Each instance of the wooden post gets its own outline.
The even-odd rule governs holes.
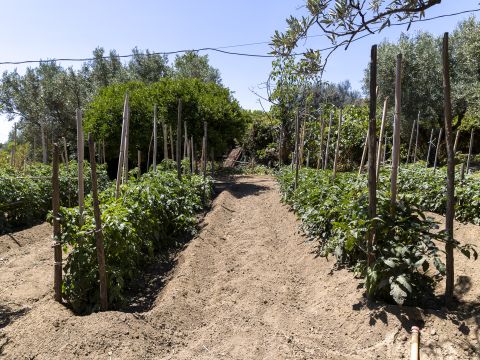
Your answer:
[[[65,137],[61,138],[63,139],[64,152],[65,156],[65,162],[67,173],[69,168],[69,163],[67,147],[66,139]]]
[[[434,164],[434,170],[436,170],[437,165],[437,161],[440,147],[441,143],[441,140],[443,132],[443,128],[440,128],[438,137],[436,149],[435,153]]]
[[[471,158],[473,145],[474,135],[474,129],[472,128],[471,130],[469,146],[469,151],[467,159],[466,172],[468,174],[469,174]]]
[[[466,164],[465,161],[463,161],[461,166],[460,179],[460,180],[462,184],[463,185],[465,173],[466,168]]]
[[[137,172],[138,179],[140,179],[141,173],[141,151],[139,150],[137,150],[137,158],[138,174]]]
[[[387,149],[388,141],[388,133],[386,130],[385,135],[385,139],[383,153],[382,161],[383,165],[385,165]]]
[[[306,164],[306,168],[309,168],[310,150],[307,149],[307,153]]]
[[[414,325],[411,329],[412,336],[411,339],[411,351],[410,360],[419,360],[419,342],[420,344],[419,335],[419,328],[415,326]]]
[[[150,152],[151,154],[154,133],[154,129],[152,129],[151,137],[149,143],[148,151],[147,156],[147,171],[149,171],[150,159]],[[153,154],[152,155],[153,157]]]
[[[452,305],[454,285],[454,257],[453,253],[454,247],[454,233],[455,199],[454,195],[455,189],[454,179],[455,175],[455,170],[453,146],[452,129],[451,99],[450,88],[449,56],[448,53],[448,32],[445,32],[443,39],[442,56],[443,78],[444,108],[445,129],[447,153],[447,202],[445,219],[447,238],[445,247],[446,259],[446,277],[445,302],[447,306]]]
[[[377,204],[376,190],[377,186],[376,181],[376,163],[375,159],[376,153],[376,98],[377,76],[377,46],[373,45],[371,49],[370,76],[370,89],[369,112],[369,124],[368,133],[369,137],[368,146],[368,198],[369,202],[368,213],[368,217],[372,222],[367,233],[367,262],[368,266],[371,266],[374,256],[373,251],[373,244],[375,240],[376,227],[373,220],[376,216],[376,202]]]
[[[169,125],[170,139],[171,150],[172,160],[175,161],[175,153],[173,135],[172,127],[173,126]]]
[[[48,160],[47,147],[47,143],[44,125],[43,123],[40,123],[40,130],[42,149],[42,162],[45,164],[47,164]]]
[[[14,139],[14,143],[11,152],[11,166],[14,167],[16,166],[15,158],[16,156],[17,136],[17,132],[16,123],[14,123],[14,133],[13,135]]]
[[[296,129],[295,138],[295,157],[294,161],[295,167],[295,176],[294,189],[296,189],[298,185],[299,165],[299,139],[300,133],[299,135],[300,129],[300,118],[298,112],[298,108],[296,114],[296,118],[295,131]]]
[[[369,137],[368,130],[365,138],[364,143],[362,154],[362,156],[359,168],[358,175],[360,175],[362,171],[363,167],[365,163],[367,153],[368,145],[368,135]]]
[[[304,163],[304,150],[306,122],[306,116],[305,119],[302,121],[301,128],[302,129],[300,138],[299,147],[299,161],[300,167],[302,167]]]
[[[191,148],[190,153],[191,159],[190,164],[191,170],[191,174],[193,174],[194,170],[195,155],[194,150],[194,139],[192,135],[191,137],[190,146]]]
[[[331,130],[333,118],[333,111],[331,111],[330,116],[329,123],[329,127],[327,137],[326,147],[325,152],[325,158],[324,165],[323,169],[326,170],[328,165],[329,146],[330,142]]]
[[[335,150],[333,168],[333,175],[332,173],[333,179],[335,179],[336,175],[337,166],[338,160],[339,149],[340,139],[341,130],[342,118],[342,109],[340,109],[339,120],[338,124],[337,137],[336,145]]]
[[[60,302],[62,301],[61,289],[62,281],[62,252],[60,240],[61,232],[59,215],[60,201],[59,165],[59,155],[58,144],[53,144],[52,179],[52,202],[53,224],[53,232],[54,264],[54,300]]]
[[[124,147],[126,127],[126,119],[128,115],[128,93],[126,93],[124,101],[123,118],[121,134],[121,138],[118,163],[117,169],[116,186],[115,198],[119,197],[121,181],[123,168],[124,156]]]
[[[321,118],[321,122],[320,137],[320,143],[318,156],[317,165],[317,170],[320,169],[321,164],[323,164],[323,142],[325,123],[325,119],[323,118]],[[320,116],[321,117],[321,113]]]
[[[386,97],[384,101],[382,116],[380,134],[378,142],[378,147],[376,163],[376,182],[380,181],[379,180],[380,168],[380,164],[382,156],[382,147],[385,130],[385,125],[387,113],[388,97]],[[386,145],[385,148],[386,150]]]
[[[167,160],[169,159],[168,150],[168,135],[167,126],[164,121],[162,121],[162,125],[163,141],[163,151],[164,159]]]
[[[454,148],[453,149],[454,153],[456,153],[458,143],[460,134],[460,131],[459,128],[456,132],[455,140],[454,144]]]
[[[124,166],[123,164],[124,170],[124,180],[126,184],[128,181],[128,168],[129,162],[128,164],[129,158],[129,135],[130,111],[129,104],[127,101],[127,110],[126,125],[125,138],[124,147],[125,145],[124,154]]]
[[[294,152],[292,158],[292,164],[291,162],[292,168],[292,173],[294,170],[296,165],[298,153],[297,154],[298,144],[298,134],[299,130],[298,127],[299,123],[297,117],[298,119],[298,108],[295,115],[295,131],[294,135],[295,137],[294,148]]]
[[[213,180],[215,174],[214,159],[214,152],[213,147],[210,152],[211,164],[211,176]]]
[[[184,139],[183,157],[183,158],[187,158],[188,146],[188,138],[187,127],[187,123],[188,122],[184,121],[184,132],[185,130]]]
[[[398,53],[396,64],[395,92],[395,106],[394,129],[393,140],[392,161],[391,184],[391,199],[392,211],[396,202],[397,196],[397,185],[398,171],[400,159],[400,126],[401,104],[401,79],[402,75],[401,71],[402,63],[402,55]]]
[[[407,154],[406,163],[408,164],[410,160],[411,151],[413,143],[414,133],[416,125],[416,120],[414,120],[412,127],[411,132],[408,149]]]
[[[414,163],[417,162],[417,151],[418,147],[419,131],[419,130],[420,112],[419,110],[416,125],[416,136],[415,140],[414,155],[414,159],[413,161]]]
[[[95,148],[93,136],[89,133],[88,137],[90,158],[91,170],[92,192],[92,196],[94,212],[95,224],[96,251],[98,264],[100,292],[100,302],[101,310],[104,311],[108,309],[107,287],[107,283],[103,237],[101,222],[101,217],[99,205],[97,183],[96,163],[95,154]]]
[[[79,217],[79,227],[83,226],[84,195],[84,177],[83,173],[84,161],[84,137],[83,126],[82,113],[80,109],[76,109],[77,134],[77,154],[78,176],[78,195]]]
[[[181,177],[181,151],[182,129],[182,102],[180,98],[178,101],[177,126],[177,135],[176,152],[177,172],[177,176],[180,181]]]
[[[431,147],[433,143],[433,139],[434,129],[433,130],[432,128],[429,142],[428,153],[427,151],[426,167],[428,167],[430,158],[431,151]]]
[[[203,146],[203,151],[204,158],[203,156],[202,170],[204,177],[206,177],[207,167],[207,156],[208,152],[207,148],[208,142],[208,134],[207,129],[208,131],[208,125],[206,121],[204,121],[204,127]]]
[[[153,154],[152,158],[153,164],[153,171],[156,171],[157,169],[157,107],[158,106],[154,105],[154,109],[153,126]]]

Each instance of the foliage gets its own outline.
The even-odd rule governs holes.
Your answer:
[[[212,82],[221,85],[221,78],[220,71],[210,65],[208,55],[199,56],[198,52],[188,51],[185,54],[176,56],[174,66],[175,76],[179,78],[193,78],[198,79],[204,82]]]
[[[284,201],[291,206],[301,219],[303,228],[311,238],[317,240],[319,253],[323,256],[335,255],[338,266],[349,266],[365,277],[366,292],[375,297],[394,301],[399,304],[422,302],[421,296],[429,293],[434,283],[444,272],[444,266],[440,258],[441,251],[434,240],[445,241],[445,234],[432,232],[436,226],[433,221],[427,219],[413,199],[402,195],[393,213],[390,204],[390,197],[385,183],[380,185],[378,193],[377,217],[374,221],[376,228],[376,236],[373,250],[374,258],[371,268],[367,267],[366,233],[372,224],[368,219],[368,195],[366,178],[353,173],[338,173],[333,181],[330,171],[317,171],[310,169],[301,169],[298,189],[293,188],[294,173],[285,168],[277,175]],[[432,263],[436,272],[432,278],[426,273]],[[473,249],[467,245],[461,246],[456,244],[464,253]]]
[[[245,117],[248,125],[242,140],[242,146],[247,156],[256,162],[260,162],[264,164],[273,163],[278,160],[278,145],[279,121],[272,117],[270,113],[259,111],[251,111],[245,110]]]
[[[9,167],[0,167],[0,233],[7,232],[18,227],[30,226],[37,222],[44,221],[52,203],[52,169],[50,165],[38,164],[31,164],[23,172]],[[59,173],[60,185],[60,203],[66,205],[74,205],[77,201],[77,174],[78,168],[76,162],[70,162],[68,170],[61,164]],[[107,175],[105,166],[99,165],[97,168],[98,183],[99,189],[104,189],[110,183]],[[86,161],[84,165],[85,193],[91,192],[91,178],[90,165]]]
[[[129,158],[135,162],[137,155],[137,150],[141,150],[144,155],[148,153],[152,129],[154,105],[157,105],[157,116],[159,124],[163,122],[172,127],[175,139],[175,132],[177,121],[178,98],[182,100],[182,119],[187,125],[187,133],[194,138],[196,152],[200,152],[203,133],[203,122],[208,121],[208,146],[217,154],[223,153],[235,144],[235,139],[240,139],[245,124],[243,114],[239,105],[228,89],[214,83],[205,83],[197,79],[177,79],[165,78],[158,82],[150,84],[135,82],[112,85],[105,88],[99,94],[89,105],[85,113],[84,121],[85,131],[94,133],[97,139],[107,139],[107,159],[115,159],[118,155],[123,107],[125,92],[129,93],[130,118],[129,149]],[[163,140],[161,126],[157,126],[160,145]],[[163,146],[159,145],[158,150],[162,151]]]
[[[188,233],[192,234],[195,230],[196,214],[203,209],[204,201],[210,199],[211,189],[211,180],[196,175],[183,177],[181,181],[177,179],[175,171],[145,173],[139,180],[131,178],[127,185],[122,186],[122,196],[118,199],[113,198],[114,191],[113,186],[99,195],[106,262],[109,307],[114,308],[122,304],[128,286],[132,284],[141,267],[147,263],[157,251],[165,251],[170,247],[175,245],[180,235]],[[86,199],[85,222],[81,228],[78,223],[78,208],[61,208],[62,242],[68,254],[64,271],[63,296],[76,312],[83,313],[97,310],[99,306],[98,267],[97,263],[94,231],[95,227],[92,203],[91,197]]]

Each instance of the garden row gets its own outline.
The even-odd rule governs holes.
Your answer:
[[[38,222],[44,221],[52,203],[52,166],[43,164],[37,163],[28,166],[23,172],[9,167],[0,167],[0,233],[8,232],[20,227],[30,226]],[[70,161],[68,167],[61,165],[59,174],[60,186],[60,204],[72,206],[77,204],[78,189],[77,184],[77,176],[78,170],[77,163]],[[105,189],[110,184],[104,164],[97,168],[99,189]],[[90,163],[84,162],[85,192],[89,193],[91,189]]]
[[[302,221],[304,229],[311,239],[318,241],[318,251],[323,256],[335,256],[338,266],[347,266],[365,278],[365,287],[369,296],[398,303],[425,304],[430,300],[435,283],[445,274],[445,267],[440,256],[443,251],[438,247],[438,241],[445,242],[445,233],[434,231],[438,226],[426,217],[422,208],[429,201],[419,202],[421,196],[399,192],[399,201],[392,207],[386,173],[380,177],[380,182],[377,192],[377,217],[368,221],[368,191],[366,175],[359,176],[355,173],[338,173],[334,179],[330,170],[316,170],[305,168],[300,170],[297,189],[294,188],[295,174],[290,168],[283,168],[278,175],[283,200],[292,207]],[[372,251],[371,267],[367,266],[367,233],[372,221],[375,223],[376,235]],[[476,257],[474,250],[468,245],[460,245],[456,242],[454,246],[469,257],[471,252]],[[415,172],[416,167],[409,167],[405,171]],[[420,183],[419,178],[412,178],[411,182]],[[429,193],[418,190],[425,198]],[[403,176],[410,176],[402,170]]]
[[[175,246],[181,235],[193,234],[196,228],[197,214],[202,211],[210,198],[212,186],[209,179],[199,175],[187,175],[179,179],[176,172],[172,170],[158,172],[147,172],[138,179],[134,176],[130,177],[129,181],[121,186],[121,197],[115,198],[115,186],[111,186],[99,194],[102,228],[105,256],[108,297],[108,308],[118,308],[124,301],[126,293],[142,269],[156,254],[167,251],[170,247]],[[96,247],[94,214],[91,195],[85,198],[85,209],[83,215],[83,226],[79,223],[80,216],[78,207],[60,209],[61,243],[67,255],[62,286],[62,298],[78,313],[86,313],[100,309],[99,276]]]

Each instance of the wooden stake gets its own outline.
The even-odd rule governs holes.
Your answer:
[[[45,130],[43,123],[40,123],[41,140],[42,148],[42,162],[45,164],[47,164],[48,160],[47,147],[47,141],[46,137]]]
[[[214,152],[213,147],[210,152],[211,166],[211,176],[213,180],[215,174],[214,157]]]
[[[450,83],[449,59],[448,48],[448,32],[445,32],[443,39],[442,55],[443,79],[444,107],[445,130],[447,153],[447,202],[445,219],[447,238],[445,247],[446,259],[446,277],[445,302],[447,307],[452,304],[455,278],[454,275],[454,256],[453,252],[454,246],[454,230],[455,204],[455,199],[454,195],[455,189],[455,170],[452,131],[452,121],[451,102]]]
[[[377,46],[373,45],[371,49],[370,76],[370,89],[369,112],[369,124],[368,133],[369,137],[368,146],[368,187],[369,193],[368,197],[369,201],[368,218],[371,220],[376,217],[376,202],[377,204],[376,190],[377,186],[376,181],[376,163],[375,159],[376,153],[376,98],[377,76]],[[375,240],[376,227],[373,221],[367,233],[367,263],[370,268],[374,258],[373,247]]]
[[[416,134],[415,143],[414,154],[414,158],[413,162],[416,163],[417,161],[417,151],[418,147],[419,131],[419,130],[420,112],[419,110],[416,125]]]
[[[376,163],[376,182],[380,181],[379,180],[380,168],[380,164],[382,157],[382,147],[385,130],[385,125],[387,113],[388,97],[386,97],[384,101],[382,116],[381,124],[380,135],[378,142],[378,149]],[[385,144],[385,148],[386,150],[386,146]]]
[[[306,168],[309,168],[309,162],[310,154],[310,150],[307,150],[306,166]]]
[[[67,173],[69,168],[69,163],[67,147],[66,139],[65,137],[61,138],[63,139],[64,152],[65,156],[65,162]]]
[[[398,53],[396,64],[395,94],[395,106],[394,129],[393,139],[392,162],[391,185],[391,198],[392,212],[396,203],[397,195],[397,185],[398,171],[400,159],[400,126],[401,104],[401,80],[402,55]]]
[[[441,140],[443,132],[443,128],[440,128],[438,137],[436,149],[435,153],[434,164],[434,170],[436,170],[437,165],[437,161],[440,147],[441,143]]]
[[[124,165],[123,163],[124,171],[124,182],[127,183],[128,181],[128,175],[129,147],[129,137],[130,111],[129,104],[127,101],[127,108],[126,127],[125,138],[124,147],[125,145],[124,154]]]
[[[95,223],[95,227],[96,249],[98,265],[100,292],[100,305],[102,311],[106,311],[108,307],[107,288],[107,283],[105,259],[102,228],[101,225],[101,217],[99,205],[97,183],[96,163],[95,154],[95,148],[93,136],[89,133],[88,137],[90,158],[91,170],[92,191],[92,195]]]
[[[416,120],[414,120],[412,127],[411,132],[408,149],[407,154],[406,163],[408,164],[410,160],[411,151],[413,143],[414,133],[416,125]]]
[[[455,140],[454,144],[454,148],[453,149],[454,153],[456,153],[458,143],[460,134],[460,131],[459,128],[456,132]]]
[[[190,154],[191,158],[190,165],[190,171],[192,175],[194,171],[195,154],[194,151],[194,140],[193,136],[191,136],[190,147],[191,147]]]
[[[60,239],[61,233],[59,214],[60,202],[59,164],[59,153],[58,144],[53,144],[52,179],[52,202],[53,224],[53,236],[54,244],[53,242],[54,254],[54,297],[55,301],[60,302],[62,301],[61,287],[62,283],[62,252]]]
[[[471,158],[473,145],[474,137],[474,129],[472,128],[471,130],[469,146],[469,151],[467,159],[466,172],[468,174],[469,174]]]
[[[294,161],[295,167],[295,176],[294,189],[296,189],[298,184],[299,161],[299,155],[298,151],[299,147],[299,132],[300,122],[299,118],[298,109],[297,109],[295,121],[296,121],[295,126],[295,157]]]
[[[181,151],[182,129],[182,102],[180,98],[178,101],[177,126],[177,139],[176,148],[177,154],[176,152],[177,170],[177,176],[180,181],[181,179]]]
[[[153,161],[153,171],[156,171],[157,169],[157,107],[158,106],[154,105],[154,109],[153,126]]]
[[[204,177],[206,177],[207,167],[207,156],[208,152],[207,148],[208,142],[208,136],[207,129],[208,131],[208,126],[206,121],[204,121],[204,127],[203,146],[203,151],[202,151],[204,155],[203,160],[202,169]]]
[[[105,140],[102,140],[102,151],[103,163],[106,163],[106,151]]]
[[[174,145],[173,134],[172,127],[173,126],[169,125],[170,138],[171,152],[172,157],[171,158],[174,162],[175,160],[175,152]]]
[[[11,153],[11,163],[12,167],[15,167],[16,165],[15,157],[16,157],[17,136],[17,130],[16,123],[14,123],[14,132],[13,136],[14,138],[14,142],[13,147]]]
[[[296,164],[297,160],[298,138],[298,131],[299,133],[298,124],[298,108],[295,115],[295,127],[294,134],[295,138],[294,147],[294,152],[292,156],[292,162],[291,164],[292,168],[292,172],[294,171]]]
[[[188,138],[187,127],[187,123],[188,122],[184,121],[184,132],[185,130],[184,139],[183,157],[183,158],[187,158],[188,146]]]
[[[140,179],[141,173],[141,151],[139,150],[137,150],[137,163],[138,171],[137,175],[138,179]]]
[[[302,128],[300,140],[299,145],[299,161],[300,167],[303,166],[304,162],[304,149],[306,122],[306,118],[302,121],[302,125],[301,128]]]
[[[365,138],[364,143],[362,154],[361,162],[359,168],[358,175],[360,175],[362,171],[363,167],[365,163],[367,153],[368,145],[368,135],[369,137],[368,130]]]
[[[411,351],[410,360],[419,360],[419,342],[420,344],[419,337],[419,328],[415,326],[414,325],[411,329],[411,335],[412,333],[411,342]]]
[[[335,150],[333,168],[333,173],[332,175],[334,180],[336,176],[339,150],[340,138],[341,131],[342,117],[342,109],[340,109],[339,120],[338,124],[337,137],[336,145]]]
[[[433,130],[432,128],[429,142],[428,153],[427,151],[426,167],[428,167],[430,158],[431,151],[431,147],[433,143],[434,128]]]
[[[120,189],[122,174],[124,158],[124,154],[126,126],[126,119],[128,116],[128,93],[126,93],[124,101],[123,118],[121,134],[121,138],[118,163],[117,169],[116,186],[115,198],[118,198],[120,193]]]
[[[162,125],[163,141],[163,151],[164,159],[167,160],[169,159],[168,150],[168,137],[167,126],[164,121],[162,121]]]
[[[329,127],[327,137],[326,147],[325,152],[325,160],[323,169],[326,170],[328,165],[329,146],[330,142],[331,131],[333,118],[333,111],[331,111],[330,116],[329,123]]]
[[[383,154],[382,161],[383,165],[385,165],[386,159],[387,148],[388,142],[388,133],[386,130],[385,135],[385,141]]]
[[[149,171],[150,159],[150,152],[151,154],[154,133],[154,129],[152,129],[151,137],[150,140],[148,149],[147,158],[147,171]],[[152,155],[153,157],[153,154]]]
[[[80,109],[76,109],[77,133],[77,148],[78,182],[78,195],[79,217],[79,227],[82,227],[84,222],[83,216],[84,204],[84,177],[83,173],[84,167],[84,137],[83,126],[82,113]]]
[[[323,142],[325,123],[325,119],[323,118],[321,118],[321,122],[320,137],[320,143],[318,156],[317,165],[317,170],[320,169],[321,164],[323,164]],[[321,113],[320,116],[321,117]]]

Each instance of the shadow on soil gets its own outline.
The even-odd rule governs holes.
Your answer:
[[[23,308],[17,309],[15,310],[5,305],[0,305],[0,330],[8,325],[13,321],[18,318],[24,315],[28,312],[29,308]]]
[[[142,272],[138,279],[130,289],[127,295],[127,300],[124,306],[117,310],[130,313],[141,313],[149,311],[154,305],[159,293],[169,280],[171,272],[176,265],[179,252],[183,250],[194,237],[191,235],[186,235],[179,239],[176,246],[166,253],[159,253],[153,261]],[[213,200],[224,191],[231,193],[237,199],[249,196],[255,196],[262,192],[270,189],[270,187],[256,184],[263,181],[256,179],[255,184],[249,183],[237,183],[234,178],[230,177],[217,182],[214,187]]]

